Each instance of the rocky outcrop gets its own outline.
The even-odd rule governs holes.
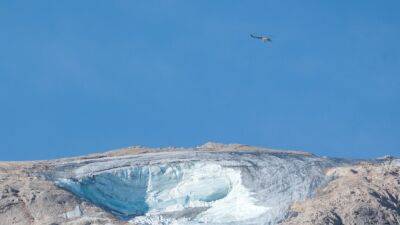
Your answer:
[[[115,219],[112,215],[89,203],[81,200],[72,194],[54,185],[52,181],[47,180],[40,174],[50,168],[47,163],[40,162],[36,163],[0,163],[1,172],[0,175],[0,225],[9,225],[13,224],[24,225],[30,224],[35,225],[48,225],[75,224],[79,225],[96,224],[126,224]]]
[[[327,224],[335,225],[348,224],[400,224],[400,172],[397,160],[388,159],[378,163],[361,162],[353,166],[349,166],[330,169],[327,173],[336,177],[327,186],[320,189],[315,197],[302,202],[298,202],[292,205],[290,214],[292,216],[282,223],[286,225]]]

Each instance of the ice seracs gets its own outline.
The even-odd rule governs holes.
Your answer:
[[[238,224],[242,225],[259,224],[274,224],[285,217],[289,206],[295,201],[301,200],[313,194],[316,188],[324,184],[329,178],[324,173],[324,169],[339,162],[307,155],[255,149],[246,150],[246,146],[228,145],[222,147],[212,143],[189,151],[155,152],[131,156],[103,158],[98,160],[73,163],[63,166],[63,171],[70,170],[56,178],[58,185],[124,219],[137,224],[178,224],[182,225],[209,224],[221,225],[226,224]]]

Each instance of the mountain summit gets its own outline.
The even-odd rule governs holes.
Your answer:
[[[216,225],[293,224],[400,224],[400,178],[399,173],[400,161],[392,157],[386,157],[374,160],[350,160],[315,156],[306,152],[276,150],[237,144],[222,144],[210,142],[200,146],[191,148],[149,148],[138,146],[85,156],[52,160],[28,162],[0,162],[0,173],[0,224],[129,224],[148,225],[171,224],[188,225],[211,224]]]

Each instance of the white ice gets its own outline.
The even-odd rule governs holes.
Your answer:
[[[135,224],[146,225],[195,225],[204,224],[227,225],[275,224],[285,216],[291,203],[311,196],[315,189],[328,180],[323,171],[336,162],[315,157],[282,154],[278,155],[260,152],[252,153],[203,153],[191,156],[176,154],[172,156],[152,154],[151,157],[137,156],[142,158],[127,159],[125,158],[76,166],[71,176],[58,179],[57,184],[86,199]]]

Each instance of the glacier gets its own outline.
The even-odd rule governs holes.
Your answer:
[[[176,149],[168,151],[153,151],[148,153],[123,156],[101,158],[94,160],[78,160],[74,162],[60,163],[57,172],[53,175],[57,185],[94,204],[108,211],[122,220],[126,220],[133,224],[149,225],[164,224],[194,225],[201,224],[229,225],[275,224],[288,216],[290,206],[293,202],[300,201],[312,196],[317,188],[325,184],[334,177],[325,175],[325,169],[345,163],[340,160],[317,157],[313,155],[271,150],[259,148],[255,149],[242,147],[226,146],[222,150],[210,151],[203,147],[191,149]]]

